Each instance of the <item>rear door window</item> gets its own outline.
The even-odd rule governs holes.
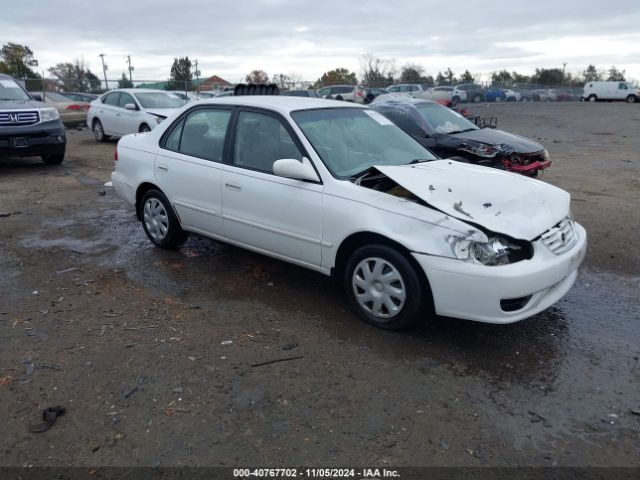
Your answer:
[[[226,135],[231,114],[231,110],[213,109],[198,109],[191,112],[172,127],[171,131],[165,138],[162,148],[184,154],[217,162],[222,162]]]
[[[119,106],[119,104],[120,92],[114,92],[107,94],[103,99],[103,103],[108,105],[115,106]]]

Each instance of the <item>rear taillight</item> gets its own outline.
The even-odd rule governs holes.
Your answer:
[[[114,161],[117,162],[118,160],[118,150],[116,145],[116,147],[114,157]]]
[[[83,109],[83,106],[75,104],[71,104],[66,107],[66,110],[74,110],[74,111]]]

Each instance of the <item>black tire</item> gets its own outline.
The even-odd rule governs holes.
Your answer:
[[[476,103],[480,103],[482,101],[482,97],[481,95],[477,95],[473,97],[473,102]]]
[[[111,136],[105,135],[104,130],[100,120],[99,119],[95,119],[92,124],[92,129],[94,136],[98,142],[107,142]]]
[[[44,163],[50,165],[54,165],[62,163],[65,157],[65,151],[62,151],[61,153],[42,155],[41,158]]]
[[[597,96],[595,94],[591,94],[590,96],[589,94],[588,101],[591,102],[592,102],[592,103],[597,101]]]
[[[364,104],[366,105],[370,104],[375,100],[376,96],[372,94],[368,94],[365,98],[364,100]]]
[[[151,129],[148,124],[144,123],[140,125],[139,129],[139,133],[146,133],[151,131]]]
[[[335,97],[335,101],[336,100],[342,101],[343,99],[344,98],[340,95],[338,95]]]
[[[629,95],[628,97],[627,95],[626,102],[629,103],[634,103],[638,100],[637,99],[635,95]]]
[[[152,243],[161,248],[168,249],[174,249],[183,244],[188,237],[188,233],[183,230],[176,216],[170,203],[164,194],[160,190],[152,189],[146,192],[143,197],[139,206],[141,222],[145,233]],[[161,232],[164,228],[165,232]],[[157,221],[162,218],[163,220]]]
[[[452,104],[453,106],[457,106],[460,102],[460,98],[459,96],[456,96],[452,97]]]
[[[352,305],[358,314],[367,322],[383,329],[396,330],[405,328],[417,322],[426,320],[433,316],[433,304],[430,290],[416,266],[404,255],[395,249],[386,245],[375,244],[358,248],[348,260],[344,272],[343,286]],[[377,282],[382,290],[376,290],[375,281],[368,282],[362,275],[357,275],[356,271],[360,272],[373,262],[378,260],[391,271],[399,274],[400,281],[394,280],[382,286],[382,282]],[[381,299],[385,294],[388,287],[405,293],[405,298],[397,304],[392,300],[394,305],[400,309],[392,314]],[[373,299],[376,295],[380,295],[380,310],[385,309],[388,315],[383,318],[385,313],[381,311],[381,317],[371,313],[376,308]],[[357,298],[357,290],[360,296],[368,294],[371,298],[371,307],[366,307],[367,300],[363,300],[364,306]],[[367,283],[370,293],[353,283],[357,281]]]

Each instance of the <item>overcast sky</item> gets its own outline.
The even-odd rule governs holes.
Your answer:
[[[14,42],[28,45],[34,52],[41,71],[57,63],[83,58],[91,69],[101,77],[102,69],[98,55],[104,52],[110,78],[119,78],[126,69],[126,55],[131,54],[135,80],[167,78],[174,57],[183,56],[198,60],[202,76],[217,74],[232,82],[240,81],[252,69],[264,69],[268,74],[296,72],[305,80],[316,80],[324,71],[343,66],[360,74],[360,60],[366,52],[393,61],[398,69],[408,62],[421,64],[430,75],[450,67],[458,74],[466,68],[485,79],[494,71],[504,68],[530,74],[538,67],[561,67],[565,61],[567,71],[577,73],[593,62],[600,70],[614,65],[627,71],[628,78],[640,79],[640,0],[595,1],[537,0],[490,1],[440,0],[303,0],[227,0],[223,1],[165,0],[14,0],[0,9],[0,43]]]

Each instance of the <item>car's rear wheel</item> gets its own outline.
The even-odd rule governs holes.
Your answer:
[[[344,288],[354,308],[365,321],[379,327],[392,330],[404,328],[419,320],[424,320],[428,317],[431,304],[430,292],[421,280],[421,276],[407,257],[395,249],[385,245],[370,245],[358,249],[350,256],[345,269]]]
[[[479,103],[483,100],[482,99],[481,95],[476,95],[475,97],[474,95],[473,102],[475,103]]]
[[[106,142],[110,137],[104,133],[104,129],[102,125],[100,120],[96,119],[95,118],[92,125],[92,129],[94,136],[98,142]]]
[[[342,101],[343,99],[344,98],[340,95],[338,95],[335,97],[335,101],[336,100]]]
[[[54,154],[42,155],[41,158],[44,163],[49,165],[53,165],[62,163],[64,159],[65,155],[65,151],[62,151],[62,152]]]
[[[140,125],[139,129],[139,133],[144,133],[152,131],[148,124],[144,123]]]
[[[183,244],[188,237],[188,233],[183,230],[166,196],[160,191],[155,189],[151,189],[144,194],[141,203],[141,218],[144,230],[149,239],[158,247],[168,249],[173,249]]]

